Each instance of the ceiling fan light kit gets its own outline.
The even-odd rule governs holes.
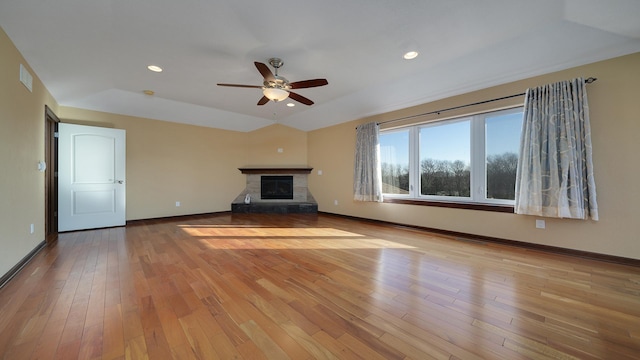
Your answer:
[[[281,101],[289,97],[289,92],[283,89],[272,87],[274,88],[270,88],[267,87],[263,88],[263,95],[269,99],[275,102]]]
[[[291,83],[285,78],[278,75],[278,69],[284,64],[282,60],[278,58],[271,58],[268,63],[276,70],[274,75],[265,63],[254,62],[254,64],[263,77],[263,86],[234,84],[225,84],[219,83],[218,86],[238,87],[247,88],[261,88],[263,92],[263,97],[258,101],[257,105],[264,105],[270,101],[278,102],[288,98],[292,99],[306,105],[312,105],[315,103],[307,98],[289,90],[294,89],[298,89],[322,86],[329,84],[326,79],[316,79],[300,81]]]

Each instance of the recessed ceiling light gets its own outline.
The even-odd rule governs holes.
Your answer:
[[[416,51],[407,51],[403,56],[404,59],[409,60],[414,59],[420,54]]]
[[[293,107],[296,105],[293,103],[287,103],[287,106],[289,107]]]
[[[149,65],[147,68],[152,71],[155,72],[161,72],[164,70],[160,67],[155,65]]]

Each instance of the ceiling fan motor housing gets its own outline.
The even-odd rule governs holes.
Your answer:
[[[281,76],[275,75],[275,82],[274,80],[268,81],[270,80],[265,80],[262,84],[267,88],[276,88],[280,89],[287,90],[291,88],[288,80],[285,78]]]

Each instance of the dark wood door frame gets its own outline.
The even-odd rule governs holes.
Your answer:
[[[57,136],[59,119],[51,109],[45,105],[45,159],[47,166],[45,173],[45,238],[47,243],[53,242],[57,239],[58,231],[58,183],[57,179],[58,165],[58,140]]]

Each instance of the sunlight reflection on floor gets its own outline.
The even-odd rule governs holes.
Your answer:
[[[299,228],[267,227],[216,225],[198,226],[186,225],[177,225],[183,232],[193,238],[197,238],[203,243],[212,248],[267,249],[374,249],[397,248],[414,248],[414,247],[390,241],[333,228]]]

